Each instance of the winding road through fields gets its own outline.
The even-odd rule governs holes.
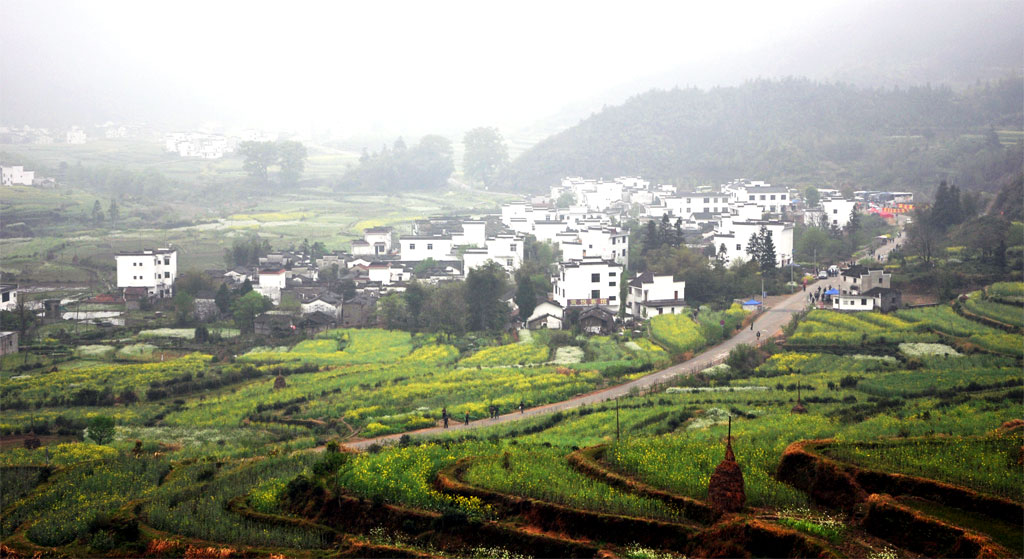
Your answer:
[[[364,450],[371,445],[397,442],[402,435],[425,436],[455,431],[476,429],[535,417],[615,399],[665,382],[677,376],[693,374],[723,360],[733,348],[741,344],[755,345],[758,341],[757,333],[761,333],[761,339],[765,340],[775,335],[788,323],[792,315],[808,307],[807,294],[821,284],[824,290],[829,281],[836,282],[836,278],[808,284],[806,292],[798,289],[794,294],[768,298],[765,312],[758,316],[753,325],[753,329],[744,328],[728,339],[701,352],[688,360],[623,384],[578,396],[570,399],[527,409],[521,414],[517,411],[501,415],[496,419],[483,419],[472,421],[467,425],[454,418],[448,429],[434,427],[413,431],[388,435],[346,443],[345,446],[355,450]]]

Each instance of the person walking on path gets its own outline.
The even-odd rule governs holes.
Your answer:
[[[524,401],[521,400],[519,404],[519,410],[522,415],[523,415],[525,406],[524,405]]]
[[[465,419],[464,424],[468,426],[470,422],[470,416],[468,411],[466,411],[465,414]]]
[[[759,342],[761,335],[761,333],[759,329],[756,333],[756,337],[758,341]]]
[[[442,408],[442,418],[443,424],[446,429],[449,427],[449,418],[446,406]]]

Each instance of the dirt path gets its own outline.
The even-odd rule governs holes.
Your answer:
[[[756,319],[752,329],[745,328],[732,337],[707,349],[688,360],[626,383],[566,400],[527,409],[522,413],[516,412],[504,414],[495,419],[483,419],[472,421],[467,425],[454,419],[449,429],[434,427],[403,433],[392,434],[344,444],[354,450],[363,450],[371,445],[397,442],[402,435],[419,436],[434,435],[447,432],[476,429],[573,409],[585,405],[595,404],[625,396],[635,390],[643,390],[679,375],[695,373],[724,359],[732,349],[741,344],[755,345],[758,341],[758,332],[762,341],[778,333],[789,321],[793,314],[807,307],[807,293],[799,289],[792,295],[769,297],[767,310]],[[807,285],[808,293],[827,280]]]

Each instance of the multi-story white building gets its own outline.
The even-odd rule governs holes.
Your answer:
[[[830,198],[826,199],[822,199],[820,203],[828,226],[834,226],[841,229],[846,227],[856,206],[857,202],[840,198]]]
[[[449,260],[453,258],[452,253],[453,244],[451,236],[404,236],[399,238],[401,261],[416,262],[431,259],[438,261]]]
[[[651,316],[663,314],[681,314],[685,308],[685,281],[675,281],[671,275],[655,275],[650,272],[646,272],[630,280],[627,295],[627,304],[626,313],[638,319],[645,319]]]
[[[161,298],[173,296],[173,286],[177,273],[177,250],[170,248],[161,248],[157,249],[149,249],[136,252],[123,252],[115,255],[117,271],[117,288],[145,288],[148,296]]]
[[[500,264],[508,273],[514,273],[522,264],[525,253],[525,238],[517,234],[501,234],[486,240],[485,246],[481,248],[471,248],[463,251],[462,256],[464,271],[466,273],[491,261]]]
[[[856,265],[841,271],[840,275],[841,281],[839,287],[840,294],[858,294],[874,288],[891,289],[891,273],[888,273],[881,269],[870,270],[864,266]]]
[[[78,127],[74,127],[66,133],[66,144],[83,144],[86,142],[87,138],[85,131]]]
[[[597,305],[616,309],[620,306],[619,295],[623,269],[621,264],[598,257],[587,257],[582,259],[560,263],[553,284],[553,300],[564,308],[575,306],[590,306]]]
[[[484,247],[487,241],[486,228],[486,222],[482,220],[468,220],[462,222],[462,232],[457,232],[452,234],[452,241],[454,246]]]
[[[4,166],[0,168],[0,183],[4,186],[12,186],[16,185],[31,186],[34,180],[34,171],[25,171],[22,166]]]
[[[364,241],[369,251],[363,254],[376,255],[380,256],[390,253],[392,246],[392,233],[393,229],[390,227],[374,227],[364,230]],[[353,254],[362,254],[355,251],[355,246],[353,243]]]
[[[725,218],[716,232],[711,238],[717,253],[720,253],[722,247],[725,246],[725,260],[730,263],[739,260],[746,262],[750,260],[752,256],[746,251],[752,235],[758,235],[763,225],[772,239],[775,250],[777,266],[784,266],[792,262],[793,252],[793,222],[788,222],[765,220],[757,220],[741,221]]]

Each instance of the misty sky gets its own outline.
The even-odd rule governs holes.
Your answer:
[[[478,125],[523,126],[573,104],[616,88],[630,95],[629,85],[698,62],[713,69],[715,61],[739,61],[822,32],[823,22],[841,36],[845,22],[886,3],[832,3],[813,0],[734,2],[478,2],[159,2],[0,0],[2,8],[0,116],[6,124],[58,122],[67,118],[189,122],[210,118],[255,126],[330,129],[336,134],[450,132]],[[964,1],[968,9],[1024,5],[1020,2]],[[709,85],[699,74],[669,81]],[[928,2],[903,2],[904,6],[926,10]],[[744,72],[766,75],[756,67]]]

